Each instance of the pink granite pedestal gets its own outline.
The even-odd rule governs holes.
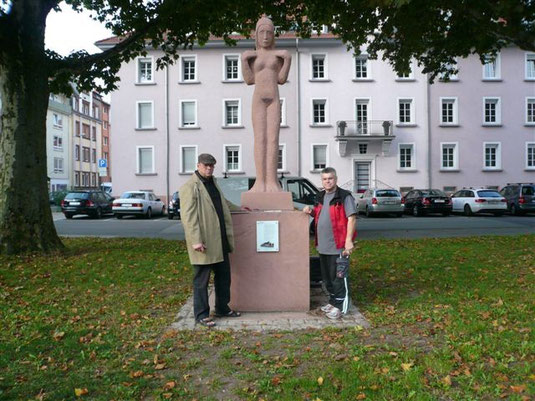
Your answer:
[[[272,211],[255,211],[248,213],[237,213],[232,215],[234,227],[235,245],[235,250],[230,256],[232,280],[231,289],[231,308],[240,311],[261,312],[308,311],[310,304],[309,251],[309,217],[301,211],[284,210]],[[256,245],[256,231],[257,221],[274,221],[279,221],[279,252],[257,252]]]

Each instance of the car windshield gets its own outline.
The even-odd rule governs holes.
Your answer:
[[[121,197],[121,198],[126,199],[145,199],[145,194],[140,192],[125,192]]]
[[[72,193],[68,193],[65,198],[66,200],[81,199],[88,199],[89,197],[89,193],[85,192],[70,192]]]
[[[524,195],[533,196],[535,193],[535,187],[529,186],[526,186],[522,187],[522,195]]]
[[[445,196],[447,195],[443,192],[439,190],[434,190],[435,189],[431,190],[424,190],[422,191],[422,195],[427,196]]]
[[[400,195],[397,191],[393,190],[380,190],[376,191],[376,196],[379,197],[400,197]]]
[[[480,190],[482,191],[477,191],[478,196],[481,197],[503,197],[496,191],[492,190]]]

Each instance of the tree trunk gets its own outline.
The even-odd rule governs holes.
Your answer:
[[[47,252],[63,248],[54,226],[48,199],[46,148],[46,117],[49,95],[44,42],[46,15],[49,10],[45,10],[42,1],[22,0],[14,3],[10,21],[11,31],[9,45],[0,48],[0,97],[1,101],[0,118],[0,253],[9,254],[38,251]]]

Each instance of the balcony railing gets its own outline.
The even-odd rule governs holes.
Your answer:
[[[366,121],[346,120],[337,121],[337,137],[341,137],[348,136],[346,137],[358,136],[393,136],[392,126],[393,128],[393,121],[389,120],[370,120]]]

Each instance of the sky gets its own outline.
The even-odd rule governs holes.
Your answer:
[[[62,3],[62,12],[56,12],[52,10],[48,16],[45,34],[45,41],[46,47],[57,52],[62,55],[66,56],[74,50],[80,50],[84,49],[90,53],[95,53],[100,51],[94,44],[96,41],[113,36],[111,32],[104,27],[104,25],[91,19],[88,12],[78,13],[72,10],[69,6]]]

